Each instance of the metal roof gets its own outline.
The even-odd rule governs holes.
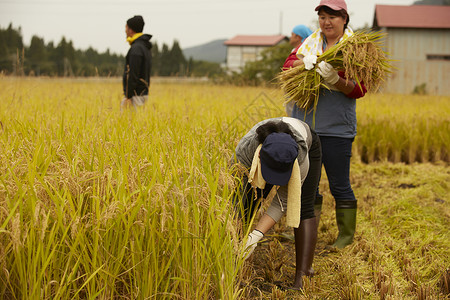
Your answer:
[[[232,45],[233,46],[273,46],[277,44],[283,40],[288,38],[284,35],[238,35],[228,40],[223,43],[228,46]]]
[[[445,29],[450,28],[450,6],[440,6],[418,5],[406,6],[384,5],[376,5],[374,21],[374,27],[403,28],[428,28]]]

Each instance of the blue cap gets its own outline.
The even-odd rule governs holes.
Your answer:
[[[270,184],[282,186],[288,184],[292,171],[292,167],[298,155],[298,146],[294,139],[288,133],[272,133],[266,137],[266,138],[262,145],[260,152],[261,172],[265,181]]]
[[[312,32],[307,26],[303,25],[298,25],[294,27],[292,31],[293,33],[301,37],[302,37],[302,43],[310,34],[311,36]]]

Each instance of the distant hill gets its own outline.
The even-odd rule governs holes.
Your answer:
[[[183,49],[183,53],[186,59],[188,59],[191,57],[195,60],[200,60],[220,63],[225,62],[226,56],[226,47],[224,43],[227,39],[219,39],[200,45]]]

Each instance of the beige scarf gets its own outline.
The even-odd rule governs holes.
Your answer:
[[[299,164],[297,158],[293,165],[291,177],[288,183],[288,194],[286,218],[286,223],[288,226],[298,228],[300,222],[301,200],[301,176]],[[261,171],[261,163],[259,158],[259,154],[262,147],[261,143],[257,148],[254,155],[249,175],[249,182],[253,188],[257,188],[264,189],[266,184]],[[277,192],[278,187],[274,186],[270,192],[266,199],[270,202],[274,198]]]

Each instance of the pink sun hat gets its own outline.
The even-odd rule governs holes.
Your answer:
[[[338,11],[343,9],[344,10],[347,12],[347,5],[345,1],[346,0],[321,0],[319,5],[315,8],[315,11],[318,11],[322,6],[326,6],[334,10]]]

